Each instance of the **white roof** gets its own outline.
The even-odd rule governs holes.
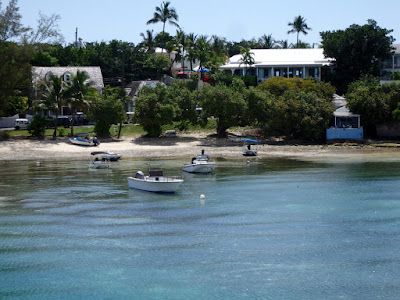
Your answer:
[[[295,66],[320,66],[329,65],[332,60],[331,58],[325,58],[323,53],[323,49],[319,48],[315,49],[251,49],[255,63],[252,67]],[[226,69],[242,67],[245,67],[244,64],[240,65],[240,61],[242,57],[241,53],[231,57],[228,64],[220,67]]]
[[[38,83],[39,81],[44,79],[47,73],[50,72],[55,76],[61,76],[67,72],[71,73],[72,75],[76,75],[78,70],[82,72],[85,71],[90,76],[90,80],[94,82],[94,86],[98,89],[104,88],[103,78],[100,67],[96,66],[82,66],[74,67],[76,66],[54,67],[37,67],[33,66],[32,69],[32,80],[34,85]]]
[[[346,107],[344,106],[339,108],[334,112],[334,116],[337,117],[360,117],[360,115],[351,113],[349,109]]]

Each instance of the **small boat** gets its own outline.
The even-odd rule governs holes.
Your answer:
[[[96,146],[100,144],[96,136],[90,136],[88,132],[84,132],[82,133],[77,133],[75,137],[73,137],[69,138],[69,141],[73,144],[83,146]]]
[[[202,150],[202,153],[192,158],[192,160],[191,164],[184,164],[182,168],[183,171],[193,173],[211,173],[214,169],[216,167],[216,163],[214,162],[210,162],[210,156],[206,154],[204,154],[204,150]]]
[[[94,159],[89,163],[89,167],[93,169],[103,169],[110,168],[110,160],[101,158],[103,157],[101,156],[105,154],[108,152],[91,152],[91,156],[92,154],[94,157]]]
[[[122,156],[122,154],[118,154],[113,152],[110,152],[108,149],[106,153],[102,155],[102,159],[105,159],[111,161],[118,161]]]
[[[243,143],[242,149],[244,157],[245,156],[257,156],[258,142],[257,140],[247,139],[245,139]]]
[[[149,168],[149,175],[146,177],[142,171],[138,171],[134,177],[127,177],[129,188],[152,192],[173,193],[180,187],[184,180],[179,177],[167,177],[163,175],[162,164],[158,163],[152,163],[148,164]]]

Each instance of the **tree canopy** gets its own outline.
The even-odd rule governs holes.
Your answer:
[[[379,27],[374,20],[368,20],[368,23],[362,26],[354,24],[345,30],[329,31],[321,32],[322,44],[325,56],[333,58],[334,73],[330,74],[330,80],[338,89],[340,93],[344,93],[350,83],[357,80],[363,75],[369,74],[373,76],[380,76],[380,68],[383,61],[391,57],[393,37],[389,35],[393,30],[389,30]]]

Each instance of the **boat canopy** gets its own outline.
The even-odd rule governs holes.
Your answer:
[[[259,141],[250,139],[246,139],[245,138],[244,143],[251,143],[258,144],[258,142]]]
[[[108,154],[107,152],[101,151],[94,151],[96,152],[91,152],[91,155],[95,155]]]

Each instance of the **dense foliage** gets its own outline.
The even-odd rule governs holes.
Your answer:
[[[95,126],[94,130],[99,137],[109,137],[110,133],[109,132],[112,125],[116,123],[122,123],[126,118],[123,101],[121,101],[121,93],[119,88],[105,88],[104,93],[96,98],[91,102],[89,112],[88,110],[88,115],[91,120],[95,122]]]
[[[368,76],[363,76],[361,79],[350,84],[346,96],[349,109],[353,112],[361,115],[361,123],[364,127],[368,135],[375,136],[376,132],[376,125],[393,121],[394,119],[398,119],[398,112],[397,108],[400,101],[400,84],[387,84],[381,85],[378,77]]]
[[[379,76],[381,64],[385,60],[391,57],[393,37],[389,35],[392,31],[379,27],[374,20],[368,20],[368,23],[362,26],[354,24],[345,30],[329,31],[320,33],[322,40],[322,46],[327,57],[334,58],[334,72],[330,74],[330,80],[338,89],[340,93],[346,92],[347,86],[352,82],[357,80],[363,75]]]

